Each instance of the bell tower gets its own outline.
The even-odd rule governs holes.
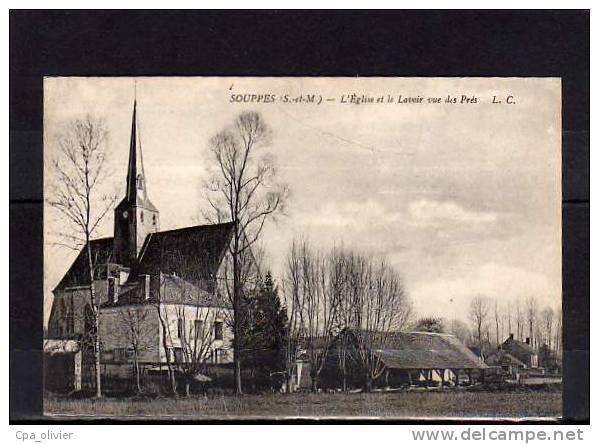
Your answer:
[[[126,197],[115,207],[114,220],[114,256],[117,263],[129,267],[133,266],[136,262],[139,254],[147,235],[159,231],[159,213],[157,209],[151,202],[148,197],[146,176],[144,170],[141,144],[137,119],[136,101],[135,99],[133,109],[126,190]]]

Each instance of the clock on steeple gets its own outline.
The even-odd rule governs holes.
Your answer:
[[[159,231],[159,212],[148,198],[139,132],[137,120],[136,99],[134,102],[128,166],[126,195],[115,209],[114,238],[114,256],[117,263],[129,267],[135,264],[144,242],[148,234]]]

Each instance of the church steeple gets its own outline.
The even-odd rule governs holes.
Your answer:
[[[137,134],[138,127],[137,122],[136,101],[135,99],[133,110],[131,132],[130,138],[129,157],[127,177],[127,189],[126,194],[128,201],[135,201],[136,195],[136,179],[138,170],[139,170],[143,178],[143,163],[140,158],[139,167],[138,166],[138,151],[141,156],[141,148]]]
[[[115,209],[114,240],[114,251],[117,262],[127,266],[132,266],[135,262],[146,238],[149,233],[159,231],[159,213],[148,197],[144,167],[137,111],[137,100],[134,99],[129,148],[129,157],[127,173],[126,194],[124,198]]]
[[[127,174],[127,178],[126,197],[127,201],[132,203],[137,202],[137,196],[141,194],[142,200],[147,194],[145,191],[145,176],[143,166],[143,162],[140,139],[138,134],[137,111],[136,99],[134,102],[132,118],[129,152],[129,158]]]
[[[142,150],[137,119],[137,101],[134,102],[132,118],[127,176],[126,200],[131,203],[145,204],[153,207],[147,196],[147,188],[143,160]]]

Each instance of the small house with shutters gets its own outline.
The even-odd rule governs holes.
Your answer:
[[[160,231],[160,213],[149,198],[137,119],[137,106],[134,102],[125,195],[114,211],[114,236],[92,240],[90,244],[93,261],[93,279],[91,283],[86,248],[81,251],[53,291],[54,298],[49,319],[47,345],[45,349],[46,387],[62,387],[65,380],[72,391],[94,383],[90,335],[94,329],[89,288],[93,284],[99,307],[99,331],[102,369],[107,373],[130,374],[134,359],[145,368],[166,369],[165,363],[183,363],[192,358],[187,346],[200,338],[208,343],[203,345],[201,358],[213,364],[226,364],[232,361],[232,332],[229,327],[233,314],[225,290],[230,268],[229,247],[234,234],[234,225],[230,223],[199,225],[172,230]]]
[[[508,352],[501,349],[499,349],[494,352],[488,355],[486,360],[486,364],[492,367],[500,367],[505,373],[507,375],[511,377],[517,377],[523,370],[527,368],[526,364]]]
[[[530,339],[526,337],[526,341],[521,341],[514,339],[514,335],[510,334],[508,338],[500,345],[501,350],[513,356],[523,363],[528,369],[539,367],[538,351],[532,347]]]

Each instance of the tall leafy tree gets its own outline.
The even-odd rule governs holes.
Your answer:
[[[273,373],[285,371],[286,362],[287,332],[288,319],[286,309],[282,304],[279,295],[279,290],[272,277],[271,273],[267,271],[260,288],[255,297],[250,301],[249,308],[251,312],[250,321],[246,335],[246,352],[245,361],[254,369],[259,384],[263,385],[270,381],[270,377]]]

